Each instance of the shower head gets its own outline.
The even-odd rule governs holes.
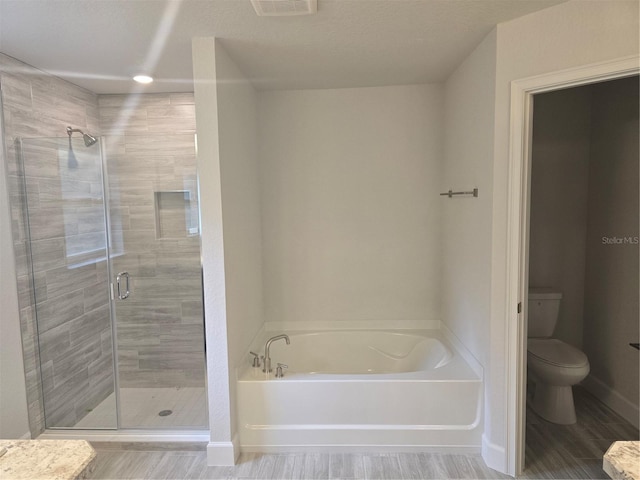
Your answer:
[[[88,147],[96,143],[97,142],[97,138],[89,134],[83,133],[83,137],[85,145],[86,146]]]
[[[66,130],[69,137],[70,139],[74,132],[78,132],[78,133],[82,134],[85,145],[87,147],[91,146],[97,142],[97,138],[89,134],[85,133],[81,130],[79,129],[73,129],[73,128],[69,126]]]

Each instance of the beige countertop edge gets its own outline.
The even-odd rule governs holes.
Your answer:
[[[70,480],[80,478],[92,465],[96,456],[96,452],[90,444],[83,440],[0,440],[0,448],[6,447],[7,451],[0,459],[0,476],[4,479],[22,479],[45,478],[53,480]]]
[[[619,441],[613,443],[606,452],[603,458],[603,469],[612,479],[629,480],[640,480],[640,441]]]

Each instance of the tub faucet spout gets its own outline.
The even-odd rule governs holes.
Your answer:
[[[265,345],[264,364],[263,372],[268,373],[272,372],[270,355],[269,350],[272,342],[277,340],[284,339],[289,346],[290,342],[289,338],[286,334],[282,334],[273,337],[268,340]]]

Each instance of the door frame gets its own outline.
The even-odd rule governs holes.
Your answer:
[[[634,55],[613,60],[511,81],[510,130],[510,145],[508,173],[507,252],[506,324],[505,349],[507,353],[507,469],[511,475],[520,475],[524,468],[526,419],[527,337],[527,294],[528,288],[531,154],[533,127],[533,98],[535,94],[601,82],[640,74],[640,56]]]

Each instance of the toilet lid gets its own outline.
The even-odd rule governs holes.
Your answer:
[[[578,349],[559,340],[555,339],[537,339],[533,338],[528,340],[528,352],[541,361],[554,365],[568,367],[581,367],[588,363],[588,359],[584,353]]]

